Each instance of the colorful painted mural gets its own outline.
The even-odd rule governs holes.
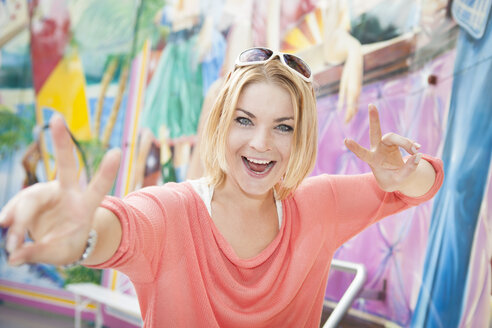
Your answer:
[[[155,11],[163,5],[163,1],[148,1],[138,6],[134,1],[116,2],[46,1],[4,1],[0,2],[0,131],[0,200],[2,206],[18,191],[34,183],[51,180],[57,175],[48,121],[55,112],[64,116],[79,156],[80,182],[85,185],[95,171],[102,155],[110,147],[122,147],[126,158],[132,159],[137,137],[139,111],[142,106],[147,74],[150,48],[153,40],[155,45],[161,38],[162,34],[153,20]],[[67,308],[73,308],[73,296],[63,290],[64,285],[75,282],[102,283],[102,271],[89,269],[81,266],[69,269],[41,264],[23,265],[17,268],[6,265],[6,254],[2,246],[0,259],[1,298],[21,300],[27,304],[45,305],[49,308],[62,312]],[[126,160],[113,191],[119,195],[130,192],[125,187],[130,179],[131,168]],[[5,242],[5,230],[0,238],[1,245]]]
[[[268,44],[268,19],[273,15],[267,2],[252,0],[239,4],[232,0],[178,0],[108,1],[44,0],[0,0],[0,207],[24,187],[54,179],[57,172],[48,122],[55,112],[63,115],[77,147],[80,183],[85,185],[94,173],[105,151],[114,147],[122,148],[122,162],[112,193],[120,197],[144,186],[184,180],[195,142],[200,113],[210,86],[221,76],[227,48],[234,18],[245,14],[227,12],[232,8],[251,7],[254,45]],[[344,147],[343,139],[349,137],[364,145],[368,144],[367,104],[374,103],[379,109],[384,132],[393,131],[419,142],[424,152],[438,156],[446,155],[450,164],[455,143],[445,146],[450,105],[455,77],[478,63],[472,58],[467,68],[456,69],[456,39],[460,29],[449,21],[438,28],[419,30],[419,1],[346,1],[332,0],[331,5],[346,5],[352,16],[340,18],[360,41],[363,53],[363,85],[357,105],[357,112],[348,124],[339,105],[339,91],[344,63],[326,63],[323,57],[315,66],[315,80],[318,96],[319,156],[313,173],[354,174],[370,170]],[[468,232],[466,253],[456,255],[468,259],[458,269],[441,262],[452,278],[459,273],[464,282],[458,300],[450,300],[438,293],[427,299],[425,293],[435,287],[426,280],[432,269],[432,253],[429,247],[443,236],[431,217],[436,216],[435,203],[431,202],[385,219],[346,243],[337,251],[335,258],[364,264],[368,271],[368,279],[361,295],[354,303],[351,314],[404,327],[419,326],[427,310],[437,304],[444,309],[433,311],[438,322],[448,322],[446,311],[453,308],[457,327],[481,326],[489,323],[491,284],[491,237],[492,199],[490,165],[481,161],[483,194],[474,196],[474,225]],[[99,271],[80,267],[67,269],[41,264],[33,264],[11,267],[6,264],[5,230],[0,231],[0,297],[61,312],[73,311],[73,296],[63,289],[70,282],[90,281],[133,295],[135,291],[127,276],[112,270]],[[280,7],[278,47],[286,51],[307,55],[309,48],[323,43],[322,5],[312,0],[289,0]],[[326,294],[327,302],[337,302],[352,277],[339,272],[331,272]],[[388,9],[389,3],[400,25],[378,19],[381,7]],[[112,327],[128,324],[110,320],[129,320],[108,309],[104,321]],[[375,39],[362,32],[377,20],[381,33]],[[364,14],[355,11],[359,2],[368,8]],[[491,55],[479,59],[489,68]],[[464,182],[462,188],[472,189]]]
[[[367,104],[374,103],[379,109],[383,134],[392,131],[418,141],[426,153],[439,156],[441,152],[452,81],[452,70],[455,53],[451,51],[428,63],[418,71],[383,80],[364,86],[361,98],[359,113],[350,125],[342,124],[343,116],[336,111],[337,95],[319,98],[318,108],[320,127],[320,137],[318,161],[314,173],[353,174],[371,171],[370,168],[356,158],[349,150],[344,147],[343,140],[349,136],[364,145],[369,145],[369,129],[367,115]],[[367,313],[386,318],[402,326],[409,325],[421,283],[422,265],[427,243],[432,203],[428,202],[420,206],[387,218],[367,229],[342,246],[336,253],[335,258],[364,264],[368,271],[368,279],[363,289],[384,293],[385,299],[360,298],[355,301],[355,308]],[[333,272],[328,283],[327,298],[337,301],[353,277],[340,272]],[[428,78],[431,74],[439,79],[438,85],[429,85]]]

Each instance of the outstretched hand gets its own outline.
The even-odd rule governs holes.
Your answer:
[[[393,133],[389,133],[382,136],[378,111],[372,103],[369,107],[369,117],[370,149],[366,149],[353,140],[349,139],[345,139],[345,144],[349,150],[353,152],[358,157],[369,165],[381,189],[390,192],[401,189],[406,184],[409,177],[416,171],[422,156],[418,151],[421,146],[417,143],[409,139]],[[411,155],[405,162],[402,157],[400,147],[404,149]]]
[[[120,151],[116,149],[108,151],[103,159],[97,172],[88,186],[84,188],[80,186],[78,178],[78,169],[73,144],[62,117],[56,114],[50,122],[58,171],[58,179],[47,183],[39,183],[21,191],[5,205],[0,213],[0,225],[8,228],[6,248],[9,253],[9,264],[18,265],[28,262],[40,262],[58,265],[71,263],[77,260],[83,252],[92,224],[94,213],[104,197],[110,190],[117,174],[120,157]],[[25,242],[24,238],[27,232],[34,242]]]

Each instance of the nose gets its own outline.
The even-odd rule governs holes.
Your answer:
[[[271,137],[270,132],[266,129],[256,129],[256,130],[252,137],[250,141],[250,147],[254,149],[259,152],[265,152],[271,150]]]

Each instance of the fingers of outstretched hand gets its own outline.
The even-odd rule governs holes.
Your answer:
[[[7,227],[11,225],[13,218],[12,212],[17,202],[20,198],[23,191],[19,193],[7,202],[3,207],[0,212],[0,227]]]
[[[363,147],[359,144],[353,140],[348,138],[344,140],[346,147],[352,152],[360,159],[365,162],[369,163],[370,162],[371,154],[369,150]]]
[[[34,261],[33,257],[34,257],[32,254],[40,250],[39,245],[36,244],[31,242],[26,242],[21,246],[17,248],[11,252],[9,252],[8,264],[12,266],[18,266],[27,262],[32,262]]]
[[[417,168],[422,156],[420,152],[409,157],[405,163],[398,171],[399,182],[401,183],[405,181]]]
[[[15,210],[19,201],[26,197],[29,198],[38,193],[44,193],[45,191],[41,184],[36,184],[22,190],[11,199],[4,205],[0,212],[0,227],[9,227],[13,223],[15,216]]]
[[[9,257],[8,263],[13,266],[17,266],[26,263],[46,263],[58,265],[65,264],[67,261],[60,260],[65,258],[67,254],[62,254],[67,248],[60,248],[59,245],[52,243],[52,241],[41,241],[39,242],[27,242],[23,244],[10,254]],[[52,255],[54,254],[58,255],[55,257]]]
[[[107,152],[104,157],[97,172],[90,183],[85,193],[87,198],[88,205],[91,211],[97,208],[105,195],[109,193],[112,187],[118,171],[121,154],[120,150],[115,148]]]
[[[368,108],[369,120],[369,129],[370,141],[371,147],[375,147],[381,142],[382,136],[380,123],[379,114],[377,109],[375,105],[371,104],[370,104]]]
[[[68,187],[77,183],[77,170],[78,172],[75,156],[73,144],[68,130],[61,115],[57,114],[53,116],[50,122],[50,126],[53,138],[54,148],[58,170],[58,177],[62,187]]]
[[[51,194],[49,190],[52,186],[48,184],[38,184],[24,190],[8,203],[2,212],[5,213],[5,223],[4,225],[9,227],[6,246],[8,252],[12,252],[16,250],[23,241],[26,232],[29,226],[37,217],[41,209],[44,208],[49,201]]]
[[[410,154],[416,154],[421,146],[421,145],[415,142],[408,138],[399,135],[394,133],[387,133],[382,137],[381,141],[384,145],[389,146],[396,146],[400,147],[404,149]]]

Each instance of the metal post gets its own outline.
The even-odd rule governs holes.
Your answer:
[[[335,328],[337,326],[349,309],[353,302],[360,292],[367,278],[367,272],[364,265],[345,261],[333,259],[331,265],[331,269],[337,270],[350,273],[355,273],[354,279],[347,289],[346,291],[323,326],[323,328]]]
[[[83,305],[81,301],[81,299],[79,295],[75,295],[75,317],[74,324],[75,328],[81,328],[81,313],[82,309],[81,308]]]

